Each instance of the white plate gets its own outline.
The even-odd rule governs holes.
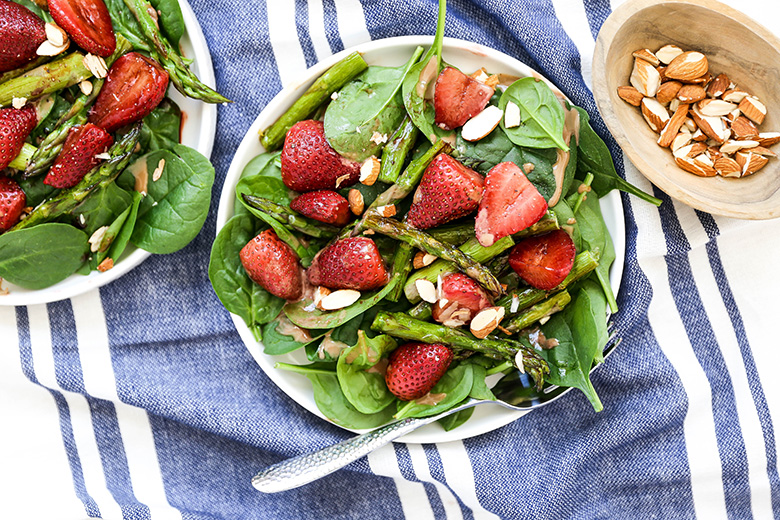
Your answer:
[[[217,232],[221,229],[233,214],[236,186],[244,168],[251,159],[265,151],[258,139],[258,131],[269,126],[326,70],[352,51],[360,51],[369,65],[398,66],[406,62],[417,46],[431,46],[431,36],[407,36],[379,40],[359,45],[336,54],[310,68],[295,82],[283,89],[266,107],[252,124],[237,150],[227,175],[221,196],[217,220]],[[264,354],[262,345],[255,341],[251,332],[240,317],[231,315],[243,341],[256,361],[269,377],[296,402],[314,414],[326,420],[315,404],[311,384],[305,376],[272,368],[276,362],[309,363],[302,350],[281,356],[268,356]],[[490,71],[522,76],[540,76],[536,72],[519,61],[500,52],[475,43],[445,37],[443,56],[446,62],[468,72],[483,67]],[[510,423],[526,413],[510,411],[497,405],[485,404],[477,407],[471,419],[457,429],[447,432],[437,424],[431,424],[405,436],[399,441],[413,443],[443,442],[462,439],[485,433]],[[613,192],[601,199],[601,207],[616,249],[616,259],[610,271],[610,280],[616,295],[622,274],[625,251],[625,233],[622,204],[618,192]],[[591,413],[590,407],[586,405],[582,413]]]
[[[3,281],[3,287],[9,289],[9,295],[0,296],[0,306],[28,305],[52,302],[73,297],[111,282],[122,276],[145,260],[151,254],[146,251],[130,246],[112,269],[103,273],[94,271],[87,275],[74,274],[59,283],[44,289],[36,290],[25,289]],[[195,149],[208,158],[211,154],[216,132],[217,109],[215,105],[184,97],[171,85],[167,95],[179,105],[185,118],[182,130],[182,143]],[[191,70],[208,86],[214,88],[215,78],[210,53],[201,28],[187,0],[181,0],[180,3],[186,27],[186,31],[181,40],[181,48],[184,55],[193,59]]]

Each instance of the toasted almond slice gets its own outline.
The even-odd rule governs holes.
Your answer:
[[[728,114],[738,107],[732,103],[722,100],[707,98],[709,99],[704,99],[698,103],[699,111],[705,116],[716,117],[729,115]]]
[[[669,147],[681,128],[687,116],[689,109],[689,105],[685,104],[681,104],[663,129],[657,142],[661,147]]]
[[[362,194],[359,190],[355,189],[350,189],[348,193],[348,200],[350,209],[352,213],[358,216],[362,214],[364,209],[364,199]]]
[[[437,293],[435,285],[427,279],[422,278],[415,281],[415,287],[421,299],[429,303],[436,303],[437,299]]]
[[[105,78],[107,74],[108,69],[107,65],[102,57],[91,54],[87,54],[82,60],[85,67],[97,78]]]
[[[321,303],[322,299],[329,295],[332,292],[327,287],[319,286],[315,289],[313,297],[313,301],[316,307],[321,310],[326,310],[321,307]]]
[[[698,85],[683,85],[677,94],[677,98],[683,103],[694,103],[698,102],[702,100],[706,97],[706,92],[704,88]]]
[[[735,160],[742,167],[741,178],[752,174],[758,171],[768,163],[768,159],[764,156],[747,151],[740,151],[735,154]]]
[[[434,262],[437,258],[436,256],[420,251],[416,253],[416,254],[413,260],[413,265],[414,269],[420,269],[426,267]]]
[[[343,289],[332,292],[324,297],[322,299],[319,303],[320,308],[327,311],[341,309],[350,305],[351,305],[360,299],[361,294],[359,291],[350,289]]]
[[[157,166],[153,172],[152,177],[153,182],[154,182],[158,181],[161,177],[165,167],[166,161],[164,158],[160,159]],[[110,160],[110,155],[109,158]]]
[[[688,145],[691,140],[691,136],[690,132],[679,132],[673,140],[671,144],[671,148],[673,152],[684,146]]]
[[[661,83],[660,75],[653,65],[643,59],[637,58],[634,63],[634,67],[630,77],[630,83],[641,93],[646,96],[653,97],[655,96]]]
[[[662,105],[666,105],[672,101],[677,95],[679,91],[683,85],[678,81],[668,81],[660,85],[656,95],[656,98]]]
[[[634,86],[619,86],[617,89],[618,96],[628,103],[634,106],[639,107],[644,96]],[[510,101],[507,105],[505,119],[505,127],[510,128],[508,121],[509,121],[509,103],[515,104]],[[517,126],[519,125],[519,109],[518,107]]]
[[[381,166],[380,161],[377,157],[372,155],[361,164],[359,181],[363,184],[369,186],[373,185],[376,181],[380,172]]]
[[[720,147],[719,151],[724,154],[732,154],[740,150],[744,149],[753,148],[759,145],[758,141],[746,140],[728,140]]]
[[[471,320],[470,329],[473,335],[479,339],[483,339],[488,336],[491,332],[497,328],[504,316],[505,312],[504,307],[499,306],[495,307],[490,307],[483,309]]]
[[[687,51],[675,57],[668,65],[665,74],[668,78],[680,80],[686,82],[695,80],[707,74],[709,66],[707,58],[703,53],[696,51]]]
[[[22,109],[27,103],[27,98],[21,97],[22,98],[14,97],[13,96],[12,103],[12,107],[16,109]]]
[[[105,272],[113,268],[114,266],[114,262],[112,258],[108,257],[107,257],[97,266],[97,270],[100,272]]]
[[[696,159],[675,157],[675,161],[679,167],[688,172],[703,177],[711,177],[716,175],[716,170],[712,167],[707,165]]]
[[[103,152],[95,155],[95,159],[104,160],[110,160],[112,155],[107,152]],[[164,165],[164,159],[161,159],[161,161]],[[159,180],[157,179],[152,179],[155,180]],[[158,165],[159,167],[159,162]]]
[[[632,53],[633,57],[642,59],[650,63],[655,67],[659,66],[661,62],[657,56],[648,49],[640,49]]]
[[[730,80],[726,74],[721,73],[711,82],[707,89],[707,95],[713,98],[718,98],[722,96],[728,89],[730,84]]]
[[[94,253],[98,252],[101,249],[103,240],[108,230],[108,226],[102,226],[96,230],[90,237],[88,241],[90,245],[90,251]]]
[[[670,44],[662,47],[654,53],[661,63],[665,65],[669,65],[673,60],[675,58],[684,52],[681,48],[675,45]]]
[[[739,108],[744,114],[747,117],[758,125],[762,123],[767,112],[766,106],[754,96],[747,96],[739,103]]]
[[[669,115],[666,109],[655,99],[651,97],[645,97],[642,101],[641,108],[643,116],[652,130],[658,133],[660,133],[669,119]]]
[[[393,203],[388,205],[385,205],[377,207],[376,210],[380,215],[387,218],[391,217],[395,215],[397,211],[396,207]]]
[[[723,100],[739,104],[744,98],[748,96],[748,93],[737,89],[727,90],[727,91],[723,93],[722,98]]]
[[[504,119],[504,124],[506,128],[513,128],[519,126],[521,122],[521,113],[518,105],[509,100],[505,108]],[[639,94],[639,100],[634,106],[638,106],[641,101],[642,96],[632,87],[618,87],[619,94],[621,88],[629,88],[635,91],[638,96]]]
[[[56,56],[60,54],[65,51],[68,47],[68,43],[63,44],[58,46],[47,40],[40,44],[35,53],[39,56]]]
[[[504,115],[501,109],[494,105],[490,105],[481,112],[467,121],[463,126],[461,130],[461,134],[462,138],[468,141],[477,141],[485,137],[493,131],[499,123]]]
[[[780,142],[780,132],[760,132],[757,139],[760,145],[761,146],[768,147]]]
[[[742,168],[734,159],[724,156],[717,159],[714,163],[714,167],[718,174],[724,177],[740,177],[741,175]]]
[[[79,88],[83,94],[88,96],[92,93],[93,89],[93,85],[91,81],[85,79],[79,83]]]
[[[66,32],[56,24],[51,22],[47,22],[44,27],[47,40],[55,47],[61,47],[66,45],[69,40]]]

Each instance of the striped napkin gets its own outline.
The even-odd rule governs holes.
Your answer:
[[[654,190],[610,142],[619,167],[631,182],[665,200],[660,209],[624,195],[627,233],[626,267],[615,324],[624,342],[592,378],[606,409],[596,415],[583,396],[575,392],[494,432],[463,441],[425,445],[393,444],[314,484],[282,494],[263,495],[250,488],[250,476],[268,464],[345,439],[350,434],[311,415],[282,393],[255,364],[210,287],[205,270],[215,227],[215,209],[198,239],[178,254],[152,257],[116,283],[67,301],[27,307],[0,307],[0,517],[12,519],[331,519],[554,519],[633,518],[767,519],[780,516],[780,485],[774,421],[780,420],[780,343],[776,329],[780,308],[778,267],[780,222],[740,222],[695,211]],[[436,0],[362,0],[191,0],[213,54],[218,86],[235,104],[221,107],[213,161],[222,180],[238,144],[256,115],[275,94],[308,66],[343,48],[372,39],[433,32]],[[591,96],[591,58],[597,31],[615,5],[608,0],[450,0],[446,35],[480,42],[515,56],[540,71],[589,112],[599,133],[607,135]],[[730,1],[780,35],[780,5],[766,0]]]

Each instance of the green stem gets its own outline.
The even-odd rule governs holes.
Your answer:
[[[406,159],[413,147],[419,133],[419,130],[408,115],[406,115],[400,126],[383,149],[382,153],[380,174],[377,180],[388,184],[392,184],[396,182],[400,174]]]
[[[588,188],[582,189],[582,188],[578,191],[578,195],[572,211],[576,214],[580,206],[584,200],[586,195],[590,190],[590,186],[595,176],[592,173],[588,172],[581,186],[585,186]]]
[[[36,147],[28,143],[24,143],[22,149],[18,155],[9,163],[9,167],[19,170],[24,170],[31,158],[36,153]]]
[[[261,145],[268,151],[275,150],[281,146],[288,130],[296,123],[306,118],[311,114],[334,93],[368,67],[366,62],[359,53],[354,52],[337,63],[316,80],[296,102],[275,122],[268,128],[260,132]]]
[[[74,85],[92,76],[91,72],[83,63],[84,54],[78,52],[74,52],[54,61],[44,64],[0,85],[0,106],[9,106],[15,97],[32,100],[42,96]]]
[[[253,208],[272,217],[282,223],[306,235],[318,238],[327,238],[335,236],[339,233],[339,229],[335,227],[303,216],[286,206],[281,205],[267,199],[246,194],[242,194],[243,198],[246,203]]]
[[[505,361],[499,365],[487,370],[485,375],[489,376],[494,374],[501,373],[514,368],[514,364],[509,362],[510,361]]]
[[[316,368],[312,366],[302,365],[297,365],[279,362],[274,365],[274,368],[305,375],[316,374],[331,375],[335,375],[335,370],[329,370],[322,368]]]
[[[426,54],[422,61],[427,61],[432,56],[437,56],[437,70],[441,70],[443,41],[446,17],[446,0],[439,0],[438,5],[438,10],[436,30],[434,42]]]
[[[397,247],[394,255],[392,272],[397,276],[397,281],[391,291],[386,297],[386,299],[393,302],[397,302],[403,293],[404,284],[413,266],[412,262],[414,251],[413,247],[407,243],[401,242]]]
[[[526,328],[543,319],[548,317],[564,308],[571,301],[571,297],[568,291],[564,290],[553,295],[539,303],[525,309],[509,321],[505,328],[511,332],[516,332]]]

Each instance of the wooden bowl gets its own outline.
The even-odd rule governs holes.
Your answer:
[[[593,84],[595,99],[607,126],[630,159],[649,180],[669,195],[693,207],[710,213],[744,219],[769,219],[780,217],[780,158],[770,158],[769,163],[753,175],[743,178],[699,177],[678,168],[670,150],[656,145],[658,135],[649,128],[638,109],[617,97],[617,87],[628,84],[634,61],[632,51],[645,48],[654,51],[666,44],[674,44],[685,50],[698,50],[707,56],[712,74],[725,73],[740,88],[758,97],[767,106],[767,114],[759,132],[780,131],[780,41],[768,30],[738,11],[713,0],[628,0],[612,13],[604,24],[597,38],[593,63]]]

